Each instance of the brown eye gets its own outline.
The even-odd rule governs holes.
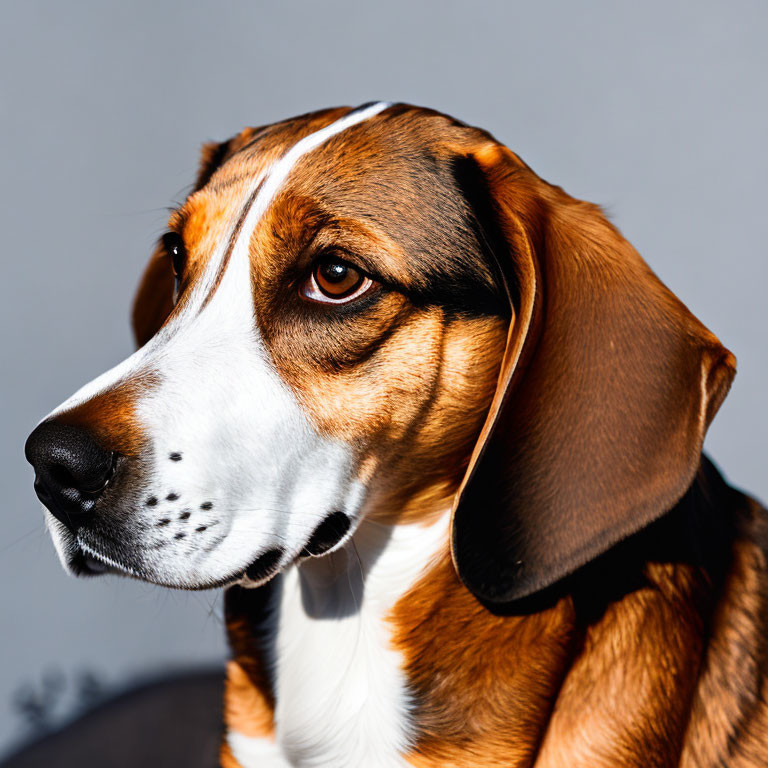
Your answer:
[[[316,301],[327,303],[345,303],[361,296],[373,286],[373,281],[348,263],[337,258],[330,257],[321,260],[315,266],[310,277],[301,285],[300,292],[303,297]]]
[[[180,279],[186,263],[186,253],[183,241],[180,235],[175,232],[168,232],[163,237],[163,245],[170,258],[175,276]]]
[[[175,289],[174,293],[178,295],[186,262],[186,252],[182,238],[177,232],[168,232],[162,237],[163,246],[171,261],[175,279]]]
[[[354,291],[364,280],[363,276],[353,268],[343,262],[331,261],[320,262],[313,273],[318,286],[323,293],[331,298],[340,298]]]

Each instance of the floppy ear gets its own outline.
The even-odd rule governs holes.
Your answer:
[[[481,599],[493,603],[508,603],[548,587],[670,510],[690,486],[699,463],[705,431],[728,391],[735,369],[735,359],[662,283],[595,206],[572,199],[561,190],[542,181],[504,146],[488,143],[464,158],[475,169],[467,194],[488,241],[513,309],[498,386],[486,421],[455,503],[452,528],[452,556],[462,582]]]
[[[135,296],[132,309],[132,325],[137,346],[142,346],[161,328],[173,307],[174,276],[167,256],[161,248],[157,246],[145,269]],[[226,158],[234,139],[219,143],[213,142],[204,144],[201,151],[200,165],[193,190],[193,192],[205,186],[214,172]]]
[[[134,298],[132,310],[132,326],[137,346],[141,347],[161,328],[173,307],[174,275],[166,253],[158,245],[144,271]]]

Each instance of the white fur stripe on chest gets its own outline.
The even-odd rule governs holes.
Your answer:
[[[404,768],[412,737],[410,722],[412,702],[400,652],[392,646],[391,610],[447,550],[450,516],[448,511],[431,525],[405,524],[390,528],[364,520],[348,545],[326,557],[291,568],[282,576],[279,604],[272,618],[276,626],[274,669],[276,740],[268,743],[230,731],[229,743],[243,768],[258,768],[263,765],[289,765],[298,768],[360,768]],[[265,749],[279,762],[262,761]]]

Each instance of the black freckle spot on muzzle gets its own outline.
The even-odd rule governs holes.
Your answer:
[[[186,534],[181,532],[174,534],[174,538],[178,540],[185,538]]]
[[[320,556],[335,546],[346,534],[350,527],[350,520],[343,512],[337,511],[328,516],[316,529],[302,551],[301,556]]]
[[[188,510],[184,510],[179,516],[179,520],[187,520],[191,515],[191,510],[186,509]]]
[[[153,506],[157,505],[158,501],[157,497],[153,496],[150,496],[146,501],[147,506]]]
[[[208,510],[212,509],[213,505],[214,504],[210,501],[206,501],[200,505],[200,509],[203,510]]]
[[[175,492],[171,492],[166,496],[166,500],[170,501],[174,501],[178,499],[180,497]]]
[[[283,550],[279,548],[275,548],[269,550],[257,558],[245,571],[245,576],[252,581],[259,581],[270,575],[274,571],[283,555]]]
[[[204,525],[202,525],[195,528],[196,532],[202,532],[206,530],[208,526]]]
[[[177,462],[182,460],[182,454],[179,452],[173,452],[169,454],[169,459],[172,461]]]
[[[171,522],[170,518],[163,518],[156,524],[159,526],[163,526],[167,525]]]

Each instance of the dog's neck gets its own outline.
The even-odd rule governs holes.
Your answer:
[[[263,596],[264,589],[231,591],[228,595],[228,624],[236,661],[229,668],[227,721],[229,746],[244,768],[263,760],[264,742],[277,742],[291,764],[323,764],[338,766],[403,766],[402,758],[413,739],[409,713],[414,705],[399,653],[393,646],[393,611],[415,585],[448,553],[450,512],[446,509],[441,515],[420,523],[390,524],[365,520],[343,547],[320,558],[305,559],[268,585],[269,598]],[[267,697],[253,690],[268,687]]]
[[[429,567],[447,551],[450,511],[445,509],[441,514],[426,522],[395,525],[384,524],[373,521],[364,521],[345,546],[323,557],[305,559],[286,580],[293,580],[300,591],[304,610],[308,617],[327,620],[357,614],[374,606],[391,608]]]
[[[233,589],[228,594],[228,624],[235,657],[229,673],[226,715],[230,746],[241,765],[428,766],[468,766],[467,755],[483,755],[489,764],[522,765],[560,766],[579,753],[594,764],[623,745],[643,742],[652,751],[680,750],[705,650],[704,633],[726,562],[713,568],[702,544],[727,557],[730,536],[712,512],[720,506],[706,501],[720,492],[698,479],[687,498],[663,521],[541,601],[506,613],[481,605],[457,579],[448,550],[448,514],[429,524],[363,524],[344,549],[289,570],[263,590]],[[691,531],[715,526],[698,544],[688,541]],[[285,762],[262,762],[269,748]],[[661,657],[664,664],[646,663]]]

